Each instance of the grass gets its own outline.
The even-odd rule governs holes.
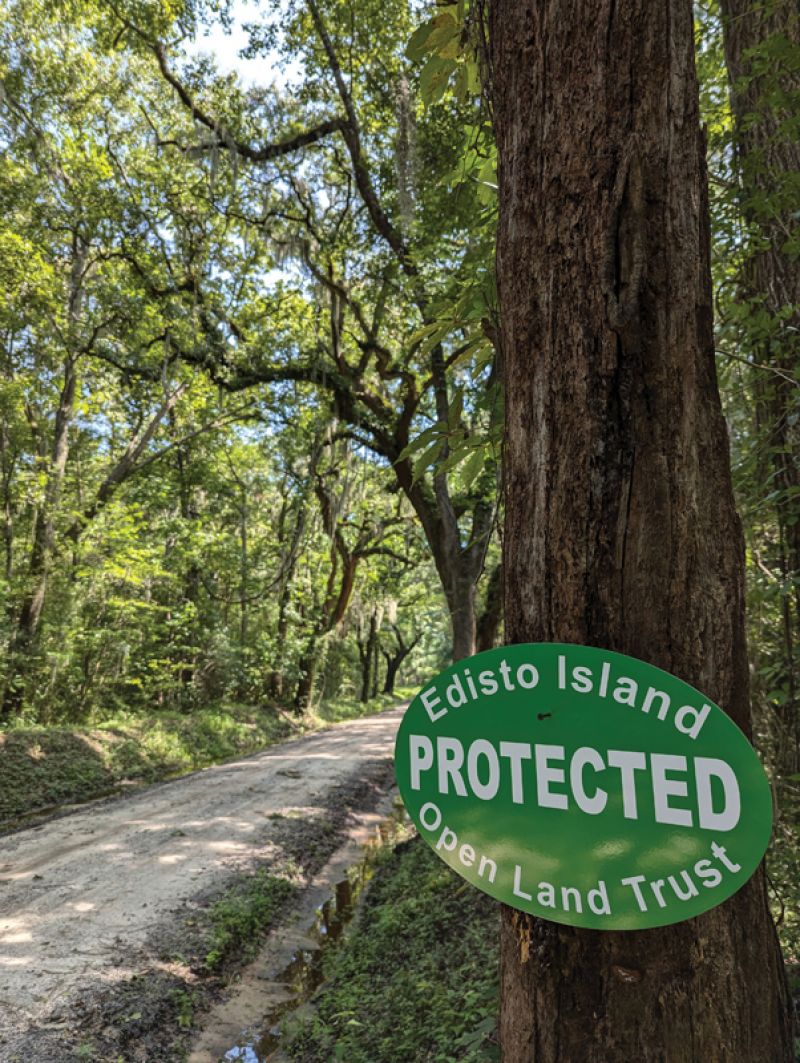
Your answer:
[[[330,699],[322,704],[315,712],[315,717],[324,723],[331,723],[340,722],[367,714],[377,712],[412,698],[417,693],[417,688],[397,687],[394,694],[380,694],[365,705],[351,697]]]
[[[498,985],[499,906],[489,898],[462,882],[419,838],[398,847],[379,867],[354,928],[342,946],[326,958],[327,981],[312,999],[313,1009],[286,1020],[284,1049],[291,1059],[303,1063],[398,1063],[485,1063],[500,1059],[495,1037]]]
[[[259,942],[272,923],[274,916],[296,891],[299,887],[288,878],[268,873],[265,869],[261,869],[229,891],[212,906],[209,917],[212,929],[209,949],[205,958],[206,967],[213,971],[218,970],[231,959],[235,957],[238,962],[245,962],[255,955]]]
[[[87,727],[19,727],[0,734],[0,827],[13,825],[20,817],[104,796],[131,784],[155,782],[256,752],[292,736],[378,711],[405,698],[406,690],[392,696],[382,695],[365,705],[352,699],[336,699],[303,716],[294,716],[273,707],[258,708],[234,704],[198,710],[189,714],[162,712],[147,715],[119,714]]]

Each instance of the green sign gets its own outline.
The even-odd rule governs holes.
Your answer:
[[[771,789],[755,752],[735,723],[693,687],[656,667],[617,653],[574,645],[528,644],[493,649],[453,665],[424,687],[410,705],[399,728],[395,752],[398,786],[409,813],[426,842],[467,881],[497,899],[534,915],[570,925],[613,930],[655,927],[694,917],[729,898],[753,874],[769,842],[772,820]]]

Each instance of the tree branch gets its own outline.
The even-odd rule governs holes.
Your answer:
[[[216,144],[200,145],[207,150],[216,146],[225,147],[250,161],[260,163],[284,156],[320,140],[334,132],[345,130],[346,122],[342,117],[330,119],[310,129],[281,141],[256,147],[234,138],[226,127],[203,110],[183,82],[174,74],[168,63],[164,46],[159,42],[149,44],[156,58],[163,77],[174,88],[180,99],[195,119],[215,134]]]
[[[137,467],[137,460],[150,443],[163,419],[189,387],[189,383],[183,383],[167,394],[143,431],[135,433],[122,455],[108,471],[93,500],[80,517],[73,522],[66,534],[67,540],[77,541],[86,526],[109,500],[117,487],[129,477]]]
[[[341,131],[351,157],[357,187],[375,228],[394,252],[407,276],[415,279],[418,275],[418,271],[401,234],[392,223],[381,205],[365,162],[361,145],[360,128],[351,94],[345,81],[339,60],[316,0],[306,0],[318,35],[328,58],[329,63],[347,119]]]
[[[336,131],[344,131],[347,124],[344,118],[329,119],[310,129],[277,142],[257,147],[235,139],[222,123],[218,122],[201,107],[186,86],[174,73],[168,63],[164,46],[161,42],[151,40],[143,30],[121,13],[115,4],[110,3],[110,7],[119,21],[142,41],[154,53],[163,77],[174,89],[182,102],[195,119],[215,134],[218,139],[218,146],[227,148],[254,162],[263,162],[284,156],[320,140]],[[209,149],[216,145],[205,145]]]

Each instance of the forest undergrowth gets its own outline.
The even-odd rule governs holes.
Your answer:
[[[354,698],[333,698],[300,715],[273,706],[257,707],[229,703],[186,714],[175,712],[117,714],[84,727],[19,727],[0,734],[0,829],[12,827],[23,818],[106,796],[191,772],[234,758],[254,754],[278,742],[349,719],[354,719],[399,703],[410,692],[402,687],[394,695],[381,695],[363,703]]]

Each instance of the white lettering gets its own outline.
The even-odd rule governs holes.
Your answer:
[[[512,793],[512,803],[523,804],[524,802],[522,768],[522,761],[532,759],[531,747],[529,743],[509,742],[501,742],[499,748],[501,757],[508,757],[510,762]]]
[[[623,795],[623,814],[625,818],[638,819],[634,771],[646,768],[646,758],[644,753],[631,751],[609,750],[607,755],[608,765],[620,769]]]
[[[726,848],[717,844],[716,842],[712,842],[711,849],[714,856],[721,860],[721,861],[726,868],[732,872],[735,873],[741,870],[741,865],[733,862],[727,857]]]
[[[429,831],[437,830],[442,820],[442,813],[434,803],[428,801],[420,810],[419,816],[422,826]],[[430,809],[435,815],[435,821],[431,823],[426,822],[426,815]]]
[[[584,812],[591,815],[596,815],[602,812],[606,806],[608,797],[607,792],[599,787],[595,789],[594,796],[589,797],[584,788],[583,781],[583,771],[586,766],[590,766],[596,771],[605,771],[605,765],[599,753],[590,747],[580,747],[573,755],[570,766],[570,780],[573,793],[577,805]]]
[[[485,856],[482,855],[478,870],[478,876],[483,878],[486,873],[490,883],[494,882],[497,871],[497,867],[496,862]]]
[[[464,759],[464,753],[462,743],[456,739],[439,736],[437,740],[438,770],[438,788],[440,793],[447,794],[449,789],[447,780],[449,776],[452,780],[455,792],[459,796],[467,796],[467,791],[460,772]]]
[[[605,882],[599,879],[597,888],[589,890],[587,896],[587,901],[590,909],[597,915],[611,915],[611,909]]]
[[[539,680],[539,675],[537,670],[531,663],[524,663],[518,667],[516,675],[517,683],[525,689],[531,689],[535,688]]]
[[[676,809],[669,804],[669,797],[688,797],[688,787],[686,781],[666,779],[667,771],[687,772],[687,759],[683,756],[667,754],[651,754],[651,768],[656,822],[682,826],[692,826],[693,820],[691,811],[686,809]]]
[[[421,700],[432,722],[434,722],[447,713],[448,709],[442,708],[437,714],[433,711],[436,705],[440,704],[440,698],[437,696],[435,688],[431,687],[420,695]]]
[[[420,776],[422,772],[430,769],[433,765],[433,746],[431,740],[425,735],[410,735],[410,766],[411,788],[417,791],[420,787]]]
[[[461,863],[468,867],[473,866],[475,859],[475,851],[472,846],[465,843],[459,848],[459,859]]]
[[[472,743],[468,751],[467,764],[467,772],[470,785],[476,797],[482,800],[490,800],[496,796],[500,783],[500,777],[499,764],[497,752],[492,744],[486,740],[478,739]],[[478,771],[478,760],[481,756],[485,757],[488,765],[488,778],[485,783],[481,781]]]
[[[553,794],[549,788],[551,783],[563,783],[565,779],[565,773],[563,769],[550,767],[550,760],[563,760],[565,755],[564,746],[548,745],[535,745],[535,753],[538,802],[540,806],[566,810],[568,806],[568,797],[564,794]]]
[[[457,844],[457,835],[449,827],[444,827],[435,847],[437,851],[444,849],[447,851],[453,851]]]
[[[732,830],[738,824],[741,811],[741,801],[737,778],[731,767],[724,761],[714,758],[697,757],[695,761],[695,774],[697,786],[698,806],[698,823],[701,828],[724,831]],[[724,793],[724,808],[720,811],[714,811],[711,787],[711,780],[714,776],[722,782]]]
[[[513,893],[515,896],[528,901],[532,901],[532,895],[521,888],[521,865],[515,865],[513,888]]]
[[[629,886],[633,889],[636,900],[641,912],[646,912],[648,909],[639,884],[645,881],[645,875],[638,875],[627,878],[621,880],[621,884]]]
[[[658,698],[662,701],[658,711],[658,717],[661,721],[666,717],[670,704],[670,699],[669,695],[650,686],[648,690],[643,703],[641,712],[642,711],[648,714],[655,698]]]
[[[700,711],[691,706],[684,706],[677,710],[674,719],[674,724],[676,728],[693,739],[696,739],[703,725],[711,710],[711,706],[705,703],[703,707]],[[686,720],[695,720],[690,725],[686,726]]]
[[[498,684],[493,674],[489,669],[481,672],[478,677],[482,693],[488,697],[498,692]]]
[[[452,708],[458,708],[464,705],[467,700],[467,695],[463,688],[460,676],[456,675],[448,686],[445,693],[448,702]]]

